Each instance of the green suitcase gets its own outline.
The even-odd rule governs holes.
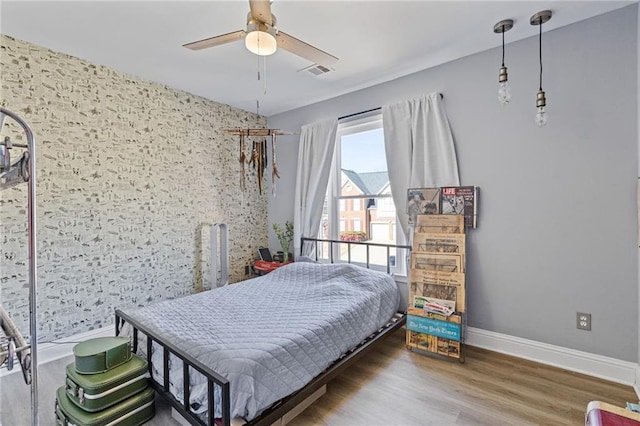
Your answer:
[[[131,357],[130,339],[126,337],[104,337],[91,339],[80,343],[74,346],[73,350],[75,357],[75,368],[78,373],[83,374],[94,374],[104,372],[109,370],[128,361]]]
[[[66,390],[71,401],[85,411],[94,412],[107,408],[145,389],[148,385],[148,362],[137,355],[133,355],[131,359],[125,363],[106,372],[90,375],[78,374],[75,369],[74,362],[66,366]]]
[[[68,397],[64,386],[58,389],[55,407],[57,426],[138,426],[150,420],[155,415],[154,398],[154,390],[150,387],[143,391],[105,410],[93,413],[87,412],[77,407]]]

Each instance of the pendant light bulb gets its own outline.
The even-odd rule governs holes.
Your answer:
[[[547,121],[546,110],[544,106],[542,106],[537,108],[537,112],[535,117],[535,121],[538,126],[541,127],[545,126]]]
[[[535,118],[536,124],[540,127],[545,126],[547,121],[546,110],[546,98],[544,90],[539,90],[537,94],[537,98],[536,102],[537,112]]]
[[[511,90],[508,82],[507,73],[507,68],[503,66],[500,69],[498,89],[498,99],[501,104],[505,105],[509,103],[511,98]]]
[[[530,19],[530,24],[534,26],[539,26],[539,71],[540,75],[539,82],[539,89],[536,98],[536,105],[537,111],[535,117],[536,124],[540,127],[545,126],[547,122],[546,101],[545,93],[542,88],[542,78],[543,74],[542,59],[542,24],[550,20],[552,15],[551,10],[546,10],[534,14]]]
[[[513,27],[513,20],[510,19],[501,21],[494,25],[494,33],[500,33],[502,36],[502,64],[499,70],[498,87],[498,101],[503,105],[509,104],[511,97],[511,90],[508,81],[508,77],[507,68],[504,63],[504,54],[505,50],[504,39],[504,33]]]

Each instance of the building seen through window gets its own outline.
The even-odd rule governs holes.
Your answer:
[[[390,189],[387,168],[381,115],[377,115],[345,123],[339,124],[336,138],[336,151],[318,238],[355,242],[372,242],[384,244],[404,244],[396,241],[396,212]],[[390,251],[383,247],[369,247],[369,264],[386,266],[388,255],[393,265],[397,256],[395,249]],[[351,247],[350,261],[366,263],[367,255],[365,246],[354,244]],[[347,244],[334,244],[333,253],[334,261],[347,261],[349,256],[347,252]],[[330,256],[329,247],[325,245],[320,251],[320,256],[327,260]]]

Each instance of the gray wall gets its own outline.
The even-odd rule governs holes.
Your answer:
[[[630,361],[638,360],[638,274],[636,180],[638,171],[637,4],[622,9],[544,34],[544,88],[547,94],[549,119],[547,127],[539,128],[534,123],[535,97],[538,86],[537,37],[509,44],[506,56],[513,96],[510,106],[499,106],[496,97],[500,50],[494,49],[464,58],[396,80],[269,118],[270,127],[294,131],[304,124],[364,110],[424,93],[442,92],[456,143],[462,184],[480,186],[479,228],[469,233],[467,274],[469,326]],[[282,222],[293,217],[292,206],[298,143],[296,137],[281,138],[277,151],[282,178],[276,198],[269,198],[269,222]],[[592,313],[592,332],[576,330],[576,311]],[[278,246],[270,230],[271,247]]]
[[[637,60],[637,64],[638,68],[637,71],[638,87],[637,93],[638,99],[638,106],[637,110],[638,114],[636,123],[637,127],[638,144],[639,166],[640,168],[640,55],[638,55]],[[637,44],[640,48],[640,25],[637,25]],[[637,22],[640,23],[640,6],[637,9]],[[639,343],[640,343],[640,305],[639,307],[639,324],[638,328],[639,338]],[[640,199],[639,202],[638,222],[640,228]],[[640,249],[638,253],[639,260],[638,265],[640,269]],[[640,344],[639,344],[638,359],[640,362]],[[638,300],[639,306],[640,304],[640,294]],[[640,176],[640,169],[638,171],[638,176]],[[640,248],[640,237],[638,243]],[[639,178],[639,189],[640,187],[640,177]],[[640,278],[639,280],[639,287],[640,285]]]

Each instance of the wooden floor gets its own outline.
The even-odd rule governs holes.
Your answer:
[[[405,349],[403,331],[398,331],[341,376],[328,384],[328,393],[288,424],[293,426],[310,425],[578,425],[584,425],[584,411],[589,400],[599,400],[623,407],[627,401],[638,401],[632,388],[528,361],[467,346],[465,364],[410,352]],[[0,425],[17,426],[29,424],[29,388],[22,381],[20,374],[0,378]],[[54,425],[53,409],[55,389],[64,383],[64,366],[72,360],[66,359],[50,363],[40,368],[40,425]],[[177,424],[170,416],[170,410],[158,403],[158,414],[148,425],[164,426]]]

